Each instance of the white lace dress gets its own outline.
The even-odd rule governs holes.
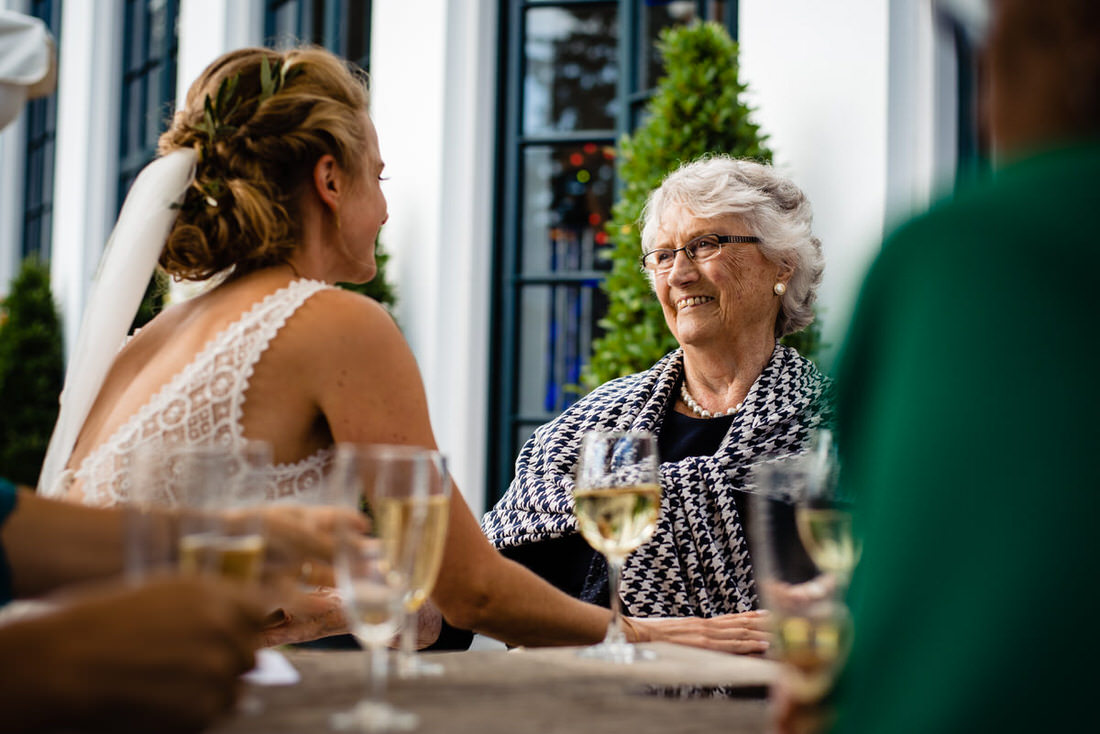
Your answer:
[[[140,452],[155,452],[159,447],[211,445],[242,447],[246,442],[240,422],[245,395],[256,363],[284,323],[311,295],[331,287],[323,282],[300,279],[267,296],[216,336],[192,360],[104,442],[95,448],[74,471],[66,468],[48,494],[62,497],[76,479],[82,482],[84,504],[106,506],[130,500],[134,457]],[[333,455],[331,446],[293,464],[271,466],[266,483],[269,501],[316,498]]]

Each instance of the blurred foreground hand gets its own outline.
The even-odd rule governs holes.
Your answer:
[[[0,709],[3,713],[5,733],[64,729],[157,732],[199,731],[233,706],[238,692],[238,677],[254,665],[254,649],[260,645],[265,608],[245,590],[210,577],[160,578],[138,588],[104,587],[67,594],[50,613],[0,626]]]

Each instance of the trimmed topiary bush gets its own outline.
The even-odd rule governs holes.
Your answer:
[[[58,411],[58,399],[62,385],[64,368],[60,322],[50,288],[48,267],[34,259],[28,259],[12,282],[9,294],[0,305],[0,476],[28,486],[35,486]]]

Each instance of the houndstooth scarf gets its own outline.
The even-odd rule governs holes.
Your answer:
[[[749,391],[716,454],[661,464],[662,508],[655,537],[628,556],[622,573],[621,594],[625,613],[636,616],[714,616],[757,608],[747,544],[734,498],[736,492],[747,489],[746,478],[757,461],[803,451],[813,428],[831,421],[831,382],[793,349],[778,344],[770,360]],[[582,435],[591,430],[647,430],[658,434],[670,399],[675,395],[683,372],[683,351],[675,350],[646,371],[607,382],[535,432],[517,458],[516,475],[504,497],[483,517],[482,526],[489,540],[497,547],[511,547],[578,533],[572,497],[574,471]]]

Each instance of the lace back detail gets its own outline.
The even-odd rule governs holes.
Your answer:
[[[131,496],[134,459],[139,452],[177,446],[221,445],[228,448],[242,446],[245,441],[241,424],[245,396],[255,365],[288,318],[312,295],[331,286],[320,281],[297,280],[266,297],[217,335],[178,373],[171,379],[106,441],[91,452],[76,471],[74,479],[83,481],[84,503],[98,505],[110,505],[128,500]],[[300,497],[318,491],[333,452],[326,448],[299,462],[272,467],[268,483],[268,495],[271,500]]]

